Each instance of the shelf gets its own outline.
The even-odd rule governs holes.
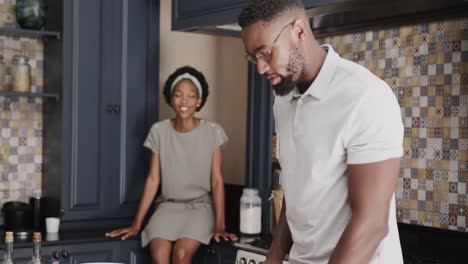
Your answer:
[[[18,28],[10,27],[0,27],[0,35],[9,35],[22,37],[21,36],[27,37],[42,38],[53,38],[60,39],[61,35],[61,33],[57,31],[32,30]]]
[[[59,99],[59,94],[57,93],[42,93],[24,92],[4,91],[0,91],[0,96],[11,97],[30,97],[47,98],[51,98],[56,100],[57,102]]]

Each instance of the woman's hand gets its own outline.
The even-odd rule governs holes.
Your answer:
[[[110,232],[106,233],[107,238],[108,237],[112,237],[121,236],[123,237],[120,239],[125,240],[129,238],[129,237],[137,235],[139,231],[139,228],[136,227],[132,225],[132,226],[124,228],[114,230]]]
[[[216,242],[220,242],[220,238],[222,238],[226,241],[230,240],[235,241],[237,240],[237,236],[235,234],[227,232],[223,229],[221,229],[214,232],[213,238]]]

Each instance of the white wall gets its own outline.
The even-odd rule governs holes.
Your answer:
[[[165,80],[176,68],[186,65],[192,66],[203,72],[210,87],[210,94],[204,107],[197,116],[217,122],[226,130],[229,140],[224,149],[224,157],[223,162],[225,182],[236,184],[244,184],[245,172],[245,159],[247,104],[247,63],[244,57],[244,48],[240,38],[219,37],[202,34],[171,31],[171,0],[161,0],[160,57],[160,109],[160,120],[175,116],[172,110],[166,103],[161,93]]]

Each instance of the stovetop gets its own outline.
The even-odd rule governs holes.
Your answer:
[[[272,237],[270,236],[259,236],[257,237],[240,237],[238,241],[234,244],[235,247],[239,249],[239,251],[246,251],[259,255],[266,256],[267,253],[271,245],[272,241]],[[288,257],[288,256],[284,257],[287,261]]]
[[[271,245],[272,240],[270,236],[247,237],[245,237],[241,236],[238,241],[234,244],[235,247],[246,250],[256,253],[263,254],[263,255],[267,253]]]

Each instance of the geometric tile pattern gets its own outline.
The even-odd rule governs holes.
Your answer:
[[[468,18],[449,20],[334,36],[323,38],[319,42],[331,44],[342,57],[363,65],[390,85],[398,99],[405,128],[404,135],[404,156],[401,163],[401,174],[396,187],[397,209],[397,217],[400,222],[468,232],[468,198],[467,194],[468,172]]]
[[[42,150],[42,98],[16,98],[0,96],[0,207],[5,201],[12,200],[27,201],[29,196],[36,192],[40,192],[41,188]],[[43,42],[39,39],[22,38],[0,35],[0,52],[3,56],[6,65],[10,67],[13,57],[17,54],[28,56],[31,69],[31,91],[40,93],[43,89]],[[15,0],[0,0],[0,25],[15,26],[15,18],[12,12]],[[11,80],[11,75],[6,77]]]

